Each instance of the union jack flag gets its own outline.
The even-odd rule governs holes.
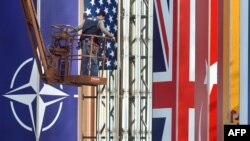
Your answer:
[[[153,31],[154,29],[153,42],[154,49],[153,52],[153,96],[153,127],[152,125],[153,135],[152,140],[157,141],[172,141],[174,137],[175,131],[175,115],[176,108],[175,104],[176,98],[176,93],[175,88],[176,84],[175,73],[175,64],[173,64],[174,60],[173,36],[173,32],[174,28],[173,23],[174,18],[173,17],[173,0],[154,0],[154,24]]]
[[[106,29],[114,35],[117,35],[118,26],[117,23],[117,10],[118,0],[85,0],[84,3],[84,14],[89,17],[89,16],[93,16],[94,17],[101,11],[105,11],[106,15],[104,22]],[[107,42],[107,46],[106,57],[108,58],[106,62],[105,63],[105,69],[110,70],[116,69],[117,65],[117,43],[112,41],[113,42],[109,41]],[[102,66],[101,61],[99,64],[100,68]]]
[[[190,15],[192,10],[195,5],[192,0],[182,0],[178,4],[176,0],[154,0],[155,11],[154,20],[154,42],[153,61],[154,59],[153,68],[153,141],[185,141],[194,139],[194,118],[195,114],[194,105],[194,78],[192,77],[195,73],[192,71],[194,70],[192,58],[195,52],[193,44],[194,35],[192,34],[190,25],[194,25]]]

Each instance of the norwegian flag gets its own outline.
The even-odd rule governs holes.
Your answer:
[[[117,10],[118,0],[85,0],[84,3],[84,14],[89,17],[93,16],[94,17],[101,11],[105,11],[106,15],[104,22],[106,29],[114,35],[117,35],[118,26],[117,23]],[[117,43],[112,41],[113,42],[109,41],[107,43],[107,48],[106,57],[108,58],[106,62],[105,63],[105,69],[110,70],[116,69],[117,65]],[[101,61],[99,65],[101,69],[101,65],[102,67]]]

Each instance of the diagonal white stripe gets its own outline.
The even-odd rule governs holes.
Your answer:
[[[173,1],[170,1],[169,6],[169,12],[168,10],[166,1],[162,0],[159,1],[155,0],[154,2],[156,9],[156,13],[158,21],[158,25],[160,32],[161,41],[164,60],[161,60],[165,62],[166,71],[164,72],[154,72],[153,75],[153,81],[156,82],[161,82],[172,81],[172,76],[173,54],[173,47],[172,43],[173,37]],[[166,39],[163,39],[162,31],[161,26],[159,20],[160,19],[159,14],[157,2],[160,2],[161,7],[163,16],[164,24],[164,25],[166,29],[166,35],[168,42],[168,47],[169,53],[168,57],[169,63],[167,63],[166,47],[164,46],[164,42],[162,42]]]
[[[153,109],[153,118],[165,118],[165,122],[162,136],[162,141],[171,141],[172,139],[172,108],[162,108],[158,109]]]

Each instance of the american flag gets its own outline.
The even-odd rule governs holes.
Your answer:
[[[118,27],[117,22],[117,10],[118,0],[85,0],[84,3],[84,14],[89,17],[93,16],[94,17],[101,11],[105,11],[106,15],[104,22],[106,29],[114,35],[117,35],[117,31]],[[107,48],[106,57],[108,58],[106,62],[105,63],[105,69],[109,70],[116,69],[117,65],[117,43],[112,41],[113,42],[109,41],[107,43]],[[101,60],[99,63],[100,69],[101,69],[102,64]]]

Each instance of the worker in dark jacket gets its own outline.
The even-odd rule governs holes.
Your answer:
[[[114,35],[109,32],[105,27],[104,25],[104,21],[106,14],[104,11],[102,11],[98,13],[96,17],[91,17],[85,18],[83,19],[83,23],[76,27],[73,31],[74,32],[78,32],[76,31],[82,30],[82,35],[96,35],[101,36],[103,32],[106,36],[113,38],[111,39],[115,40],[115,39]],[[98,59],[95,57],[92,58],[91,63],[90,65],[89,62],[89,58],[87,57],[83,57],[82,62],[82,69],[83,75],[88,75],[88,67],[91,67],[90,72],[91,72],[90,75],[93,76],[98,76]],[[90,47],[91,41],[89,37],[85,36],[81,36],[80,40],[81,42],[82,50],[82,54],[85,55],[85,54],[88,55],[92,54],[92,55],[96,56],[98,52],[98,50],[92,49],[92,53],[90,53]],[[94,40],[95,45],[93,46],[100,46],[99,41],[96,37]]]

